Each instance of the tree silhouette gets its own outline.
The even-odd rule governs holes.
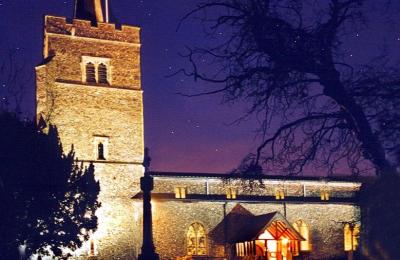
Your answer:
[[[191,63],[191,68],[179,71],[198,80],[219,84],[218,88],[187,96],[197,96],[222,93],[226,102],[246,101],[251,105],[244,117],[255,115],[262,122],[260,128],[262,140],[256,152],[246,157],[237,172],[246,174],[261,173],[266,169],[280,170],[287,174],[300,174],[309,164],[326,169],[328,173],[334,172],[337,166],[346,162],[353,175],[357,176],[371,165],[379,177],[372,186],[365,186],[361,194],[364,238],[364,256],[370,259],[400,259],[398,247],[400,243],[399,224],[392,216],[400,214],[398,199],[399,170],[400,138],[400,67],[392,65],[383,58],[374,60],[367,65],[355,68],[345,62],[342,43],[346,35],[362,23],[365,0],[340,0],[318,1],[296,0],[210,0],[200,4],[181,20],[195,16],[201,20],[208,35],[217,40],[215,45],[191,48],[183,55]],[[208,73],[203,64],[214,67],[212,74]]]
[[[261,165],[268,169],[272,168],[290,174],[301,173],[305,167],[311,163],[327,169],[330,174],[337,165],[345,162],[356,176],[369,165],[364,162],[369,161],[379,175],[396,173],[397,156],[400,152],[400,114],[398,108],[400,101],[400,72],[397,66],[392,67],[383,60],[376,60],[372,64],[359,68],[354,68],[345,62],[341,48],[343,35],[356,26],[362,18],[362,6],[365,0],[337,0],[323,1],[279,0],[209,0],[199,6],[182,19],[198,14],[204,23],[208,34],[217,37],[222,31],[226,37],[214,46],[203,48],[189,48],[185,55],[191,63],[191,70],[180,70],[195,79],[220,84],[219,88],[206,92],[198,93],[190,96],[224,93],[225,102],[244,100],[249,103],[250,107],[245,116],[254,115],[262,122],[260,129],[263,139],[255,153],[246,158],[246,164]],[[217,72],[213,74],[205,73],[201,60],[210,62]]]
[[[1,225],[0,250],[4,259],[19,259],[17,248],[22,245],[26,248],[26,257],[36,253],[43,255],[53,254],[58,256],[67,257],[61,248],[68,248],[73,250],[81,246],[83,241],[88,239],[90,231],[94,231],[97,226],[97,218],[94,211],[100,206],[97,200],[99,189],[99,184],[94,178],[94,167],[91,163],[87,168],[75,161],[73,149],[67,155],[63,154],[56,127],[49,126],[48,134],[38,130],[32,122],[27,121],[22,122],[12,113],[0,112],[0,194],[0,221]]]

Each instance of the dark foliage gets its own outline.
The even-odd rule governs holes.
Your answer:
[[[99,205],[97,198],[99,191],[99,184],[94,178],[94,168],[92,164],[86,168],[74,160],[74,154],[73,150],[67,155],[63,154],[56,127],[50,127],[47,134],[37,130],[32,122],[22,122],[13,114],[2,112],[0,116],[0,213],[0,247],[1,257],[5,259],[19,259],[18,252],[18,245],[26,245],[26,256],[36,253],[43,255],[49,254],[50,249],[55,255],[62,256],[61,247],[67,247],[74,250],[81,245],[83,241],[88,239],[89,231],[94,231],[97,226],[97,218],[94,214]]]
[[[342,41],[345,35],[363,22],[362,9],[365,0],[341,0],[319,1],[295,0],[210,0],[200,4],[183,19],[196,15],[203,23],[208,36],[219,39],[214,46],[190,48],[185,55],[191,64],[191,70],[182,70],[187,76],[221,85],[217,89],[191,96],[222,93],[226,102],[244,101],[251,105],[245,116],[257,116],[261,123],[260,130],[262,141],[255,153],[246,158],[245,163],[254,166],[262,165],[264,169],[278,171],[288,174],[297,174],[303,172],[304,168],[311,163],[329,173],[333,173],[336,166],[346,164],[355,176],[373,166],[377,174],[392,174],[396,172],[396,155],[400,153],[400,116],[398,108],[400,104],[400,72],[397,66],[391,66],[382,59],[373,61],[369,66],[354,68],[343,59]],[[216,72],[212,74],[205,73],[204,61],[209,61],[206,66],[214,66]],[[225,36],[221,40],[221,31]]]
[[[378,179],[373,185],[365,186],[360,195],[361,200],[362,218],[362,237],[363,249],[370,259],[400,259],[400,253],[399,249],[400,241],[400,222],[396,220],[400,214],[400,177],[394,175],[392,176],[385,176]]]

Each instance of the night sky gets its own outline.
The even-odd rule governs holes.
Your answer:
[[[141,26],[142,30],[142,86],[144,90],[145,145],[151,149],[152,162],[151,169],[165,171],[206,172],[226,172],[237,166],[243,157],[257,146],[255,132],[258,123],[255,118],[236,124],[231,124],[241,116],[247,105],[242,104],[221,105],[221,96],[212,96],[189,98],[177,95],[176,92],[192,93],[210,86],[181,75],[169,78],[165,77],[178,69],[190,66],[186,61],[177,54],[185,51],[185,46],[202,46],[209,43],[209,39],[205,38],[201,27],[196,20],[188,20],[177,32],[176,29],[180,18],[195,6],[197,0],[110,0],[113,13],[119,23]],[[0,0],[0,31],[2,35],[0,43],[0,59],[5,59],[10,50],[17,50],[18,61],[25,64],[25,74],[29,76],[34,73],[34,67],[42,60],[43,18],[44,14],[72,17],[74,0]],[[367,19],[365,27],[344,36],[343,59],[354,66],[365,63],[384,52],[388,54],[393,61],[400,60],[400,1],[395,1],[389,10],[381,9],[381,1],[373,0],[365,8]],[[29,116],[33,116],[34,106],[34,85],[33,80],[27,87],[24,102],[24,112]],[[0,101],[4,103],[4,93],[0,91]],[[217,37],[224,38],[224,32],[220,32]]]

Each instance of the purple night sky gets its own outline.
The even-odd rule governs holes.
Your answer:
[[[180,18],[195,6],[197,0],[110,0],[114,16],[123,24],[137,25],[142,28],[142,86],[144,90],[145,128],[145,144],[151,149],[152,163],[151,170],[170,171],[213,172],[226,172],[237,166],[243,157],[257,146],[255,135],[257,120],[253,119],[237,124],[230,124],[241,116],[245,108],[244,104],[221,105],[221,96],[210,96],[189,98],[174,94],[179,91],[189,93],[206,88],[206,84],[180,75],[170,78],[164,77],[179,69],[190,65],[177,54],[185,50],[185,45],[191,46],[207,44],[209,40],[204,38],[201,27],[197,21],[190,20],[183,25],[177,33],[176,29]],[[72,17],[74,0],[0,0],[0,31],[3,37],[0,42],[0,57],[3,61],[10,49],[17,50],[18,59],[24,62],[27,75],[34,73],[34,67],[42,60],[43,18],[44,14]],[[392,10],[382,10],[379,3],[387,1],[372,1],[365,7],[368,19],[366,28],[347,35],[344,47],[345,60],[354,66],[364,63],[385,51],[394,60],[400,60],[400,19],[389,20],[385,18],[385,11],[393,13],[390,17],[395,18],[400,12],[400,1],[393,4]],[[34,80],[27,88],[24,102],[26,115],[32,116],[34,108]],[[4,93],[0,91],[0,101],[4,102]],[[219,36],[224,37],[224,32],[220,32]]]

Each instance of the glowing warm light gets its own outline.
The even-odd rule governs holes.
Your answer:
[[[267,243],[267,248],[268,252],[274,253],[272,252],[277,252],[278,247],[277,242],[276,240],[268,240]]]
[[[182,199],[186,198],[186,187],[175,187],[175,198],[180,198]]]
[[[281,252],[283,257],[285,257],[282,259],[286,259],[286,255],[287,257],[289,250],[290,252],[289,247],[289,241],[290,243],[289,239],[285,238],[282,238],[282,245]]]
[[[264,233],[260,234],[258,238],[259,239],[272,240],[275,238],[266,230],[265,229]]]
[[[354,251],[357,249],[358,245],[359,236],[360,232],[360,226],[361,225],[357,224],[353,226],[348,223],[344,225],[344,250],[347,251]]]
[[[275,196],[276,200],[283,200],[285,197],[284,191],[281,189],[277,189],[275,192]]]
[[[206,244],[206,232],[203,225],[199,223],[194,223],[189,227],[187,235],[187,254],[190,255],[205,255],[207,254],[206,249],[207,245]]]
[[[295,228],[297,232],[299,232],[301,236],[305,239],[304,241],[300,241],[300,250],[303,251],[310,251],[311,249],[310,236],[309,229],[306,223],[302,220],[299,220],[294,223],[293,222],[293,227]]]
[[[329,200],[329,192],[325,190],[326,191],[321,191],[321,192],[320,196],[321,200],[325,201]]]
[[[236,189],[234,188],[227,188],[226,193],[227,200],[228,199],[236,199]]]

